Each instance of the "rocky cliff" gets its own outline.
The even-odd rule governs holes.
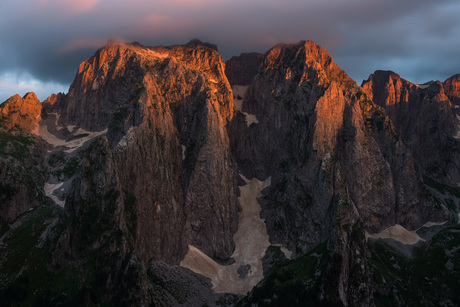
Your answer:
[[[22,98],[16,94],[0,105],[0,129],[14,135],[29,133],[37,129],[42,107],[34,92],[30,92],[25,95]]]
[[[6,304],[73,304],[88,305],[111,304],[160,305],[300,305],[304,304],[373,305],[387,301],[411,304],[431,302],[434,296],[417,292],[415,285],[428,286],[423,275],[405,279],[423,258],[433,262],[441,240],[438,233],[450,232],[445,242],[454,251],[457,215],[460,210],[460,191],[455,186],[458,181],[458,82],[458,76],[419,87],[390,72],[375,72],[360,88],[334,61],[324,49],[310,41],[277,45],[264,54],[244,54],[224,62],[213,45],[194,40],[185,45],[154,47],[112,41],[81,64],[68,93],[53,95],[40,104],[34,95],[14,96],[2,105],[0,155],[1,219],[0,256],[0,296]],[[428,278],[444,280],[440,287],[455,287],[455,270],[458,260],[450,250],[442,250],[438,272]],[[251,242],[251,225],[256,226],[261,242]],[[453,293],[444,290],[443,299],[457,302]],[[418,300],[405,296],[403,289],[418,296]],[[420,252],[415,254],[409,242],[416,242]],[[234,269],[231,277],[217,275]],[[197,268],[203,275],[196,274],[185,267]],[[440,228],[424,230],[423,225]]]
[[[397,133],[404,138],[406,145],[410,148],[417,163],[421,168],[424,175],[429,176],[449,184],[456,184],[460,182],[460,147],[457,135],[459,128],[459,121],[456,115],[456,101],[458,94],[456,90],[456,77],[448,78],[444,84],[438,81],[423,85],[417,85],[403,79],[397,74],[386,71],[377,71],[364,81],[362,86],[378,106],[382,107],[394,123]],[[454,99],[455,103],[451,103],[450,99]]]
[[[202,45],[190,45],[154,48],[112,42],[87,61],[82,64],[66,98],[62,120],[66,123],[74,123],[85,129],[92,130],[107,129],[107,135],[113,154],[113,163],[121,185],[116,191],[126,194],[132,204],[129,212],[125,212],[123,217],[131,231],[129,235],[139,257],[147,262],[153,255],[169,263],[178,263],[184,256],[190,243],[197,246],[212,256],[226,258],[231,254],[233,247],[232,235],[236,230],[238,206],[236,200],[236,185],[225,125],[232,115],[233,105],[230,88],[224,74],[224,63],[215,50]]]

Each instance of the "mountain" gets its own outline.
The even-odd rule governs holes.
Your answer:
[[[224,62],[213,45],[194,40],[185,45],[151,47],[112,41],[81,64],[68,93],[52,95],[41,104],[32,92],[22,98],[16,95],[0,105],[1,140],[0,173],[1,180],[0,296],[6,305],[99,305],[103,304],[176,306],[285,305],[323,304],[332,305],[431,304],[442,301],[446,305],[457,305],[460,299],[452,289],[458,288],[458,221],[460,212],[458,75],[441,82],[415,86],[392,72],[377,71],[359,86],[335,62],[324,49],[310,41],[276,45],[265,54],[245,53]],[[425,261],[433,267],[425,274],[419,265]],[[436,291],[425,291],[437,280]]]

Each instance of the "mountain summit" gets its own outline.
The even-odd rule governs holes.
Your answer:
[[[12,97],[0,106],[0,175],[1,181],[0,296],[5,304],[39,304],[199,306],[336,304],[341,305],[378,305],[383,302],[416,305],[442,301],[460,304],[457,294],[459,257],[451,251],[457,248],[460,205],[458,75],[441,82],[417,86],[391,72],[377,71],[359,86],[333,60],[323,48],[310,41],[276,45],[265,54],[243,54],[224,62],[213,45],[194,39],[185,45],[146,47],[136,43],[110,42],[81,64],[68,93],[53,95],[40,104],[33,93]],[[424,274],[417,265],[427,260],[437,270]]]

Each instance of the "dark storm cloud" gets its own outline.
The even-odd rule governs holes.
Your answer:
[[[359,83],[376,69],[391,69],[413,82],[423,82],[433,79],[444,79],[460,71],[460,61],[458,54],[460,47],[460,6],[456,1],[400,0],[354,0],[350,1],[328,0],[318,2],[299,0],[236,0],[232,1],[186,0],[155,1],[139,0],[124,1],[120,0],[3,0],[0,5],[0,87],[5,76],[27,74],[40,81],[51,84],[59,83],[68,87],[77,70],[79,63],[90,56],[109,39],[118,38],[128,41],[138,41],[146,45],[183,43],[194,37],[217,44],[224,59],[242,52],[253,51],[264,52],[279,42],[293,42],[306,39],[313,40],[330,52],[336,62],[353,78]]]

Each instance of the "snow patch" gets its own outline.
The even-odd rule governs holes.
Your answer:
[[[264,220],[260,218],[260,204],[256,201],[261,195],[261,191],[271,184],[271,177],[264,181],[260,181],[255,178],[249,180],[240,174],[240,175],[247,184],[243,186],[239,187],[241,195],[238,199],[242,209],[239,215],[239,224],[238,231],[234,234],[233,239],[235,243],[235,250],[231,257],[236,261],[232,265],[226,266],[217,263],[195,247],[190,245],[187,254],[181,262],[180,265],[188,268],[197,273],[209,277],[212,281],[214,292],[225,292],[245,294],[251,290],[263,277],[263,271],[262,260],[266,251],[270,244]],[[249,271],[243,278],[237,270],[244,266],[249,266]]]

